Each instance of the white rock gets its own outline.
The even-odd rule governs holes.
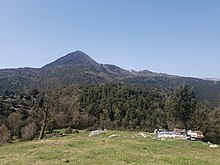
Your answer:
[[[139,135],[145,138],[147,137],[146,133],[142,132],[140,133],[139,134]]]
[[[209,147],[212,148],[217,148],[219,146],[215,144],[210,144]]]
[[[112,135],[107,138],[117,137],[121,135],[116,134],[112,134]]]
[[[105,130],[94,130],[96,131],[92,131],[89,135],[90,136],[99,135],[97,134],[105,133],[107,131]]]

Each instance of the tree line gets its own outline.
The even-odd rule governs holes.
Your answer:
[[[185,85],[178,86],[172,92],[167,92],[154,88],[149,88],[119,83],[102,84],[85,86],[72,86],[60,89],[55,87],[42,91],[38,90],[26,91],[17,96],[12,92],[5,92],[0,98],[0,143],[15,138],[26,140],[37,138],[41,139],[45,136],[45,132],[52,133],[54,129],[66,128],[69,127],[77,129],[83,129],[87,128],[94,129],[112,129],[125,130],[146,131],[151,132],[157,129],[162,128],[171,130],[175,127],[203,131],[207,140],[217,143],[220,143],[220,108],[210,109],[196,100],[196,94],[193,89]]]
[[[160,128],[171,130],[175,128],[180,128],[185,129],[186,133],[188,129],[204,131],[203,132],[205,136],[205,141],[210,141],[216,143],[220,143],[220,119],[219,115],[220,111],[218,107],[211,109],[197,100],[195,91],[186,85],[180,85],[169,92],[157,89],[158,88],[148,88],[141,86],[124,84],[120,83],[116,84],[109,83],[111,84],[103,84],[84,87],[82,89],[82,93],[79,100],[79,108],[87,113],[90,121],[94,127],[110,129],[132,130],[141,131],[147,131],[151,132]]]

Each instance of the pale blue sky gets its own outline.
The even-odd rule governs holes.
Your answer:
[[[99,63],[108,63],[117,65],[126,69],[142,70],[147,69],[152,71],[185,76],[203,77],[213,77],[220,78],[220,0],[0,0],[0,68],[25,67],[40,67],[68,53],[76,50],[80,50],[86,53]]]

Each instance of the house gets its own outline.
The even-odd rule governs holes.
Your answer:
[[[202,141],[204,137],[203,132],[201,131],[196,131],[188,130],[187,132],[187,136],[186,138],[185,131],[184,129],[176,129],[175,127],[173,131],[169,131],[164,129],[155,130],[154,132],[156,136],[160,139],[165,138],[182,139],[196,140],[200,140]]]
[[[159,139],[166,138],[176,138],[176,135],[174,131],[170,131],[163,129],[157,129],[159,130],[155,130],[154,132],[158,139],[159,137]]]
[[[190,137],[195,139],[196,140],[203,140],[204,138],[203,132],[201,131],[196,131],[188,130],[187,133],[188,137],[189,135]],[[180,129],[174,128],[174,132],[176,132],[176,134],[180,134],[185,136],[185,129]]]
[[[201,142],[204,138],[204,136],[202,131],[193,131],[189,130],[188,132],[187,130],[187,134],[191,136],[193,138],[197,140],[201,140]]]

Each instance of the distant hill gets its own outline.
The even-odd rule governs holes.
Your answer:
[[[217,81],[215,82],[220,81],[220,78],[204,78],[204,80]]]
[[[93,84],[113,82],[118,82],[139,85],[147,87],[155,87],[169,92],[172,88],[181,84],[186,84],[195,89],[198,99],[202,102],[211,107],[215,106],[219,106],[220,94],[220,82],[215,80],[207,80],[195,78],[174,76],[165,74],[157,73],[152,72],[148,70],[140,71],[129,71],[114,65],[106,64],[100,64],[98,63],[86,54],[80,51],[75,51],[64,56],[58,59],[53,62],[46,65],[41,68],[36,69],[30,68],[6,69],[0,69],[0,95],[7,91],[19,92],[25,89],[29,89],[33,88],[44,89],[46,85],[52,84],[57,87],[63,87],[73,85],[88,85]]]

